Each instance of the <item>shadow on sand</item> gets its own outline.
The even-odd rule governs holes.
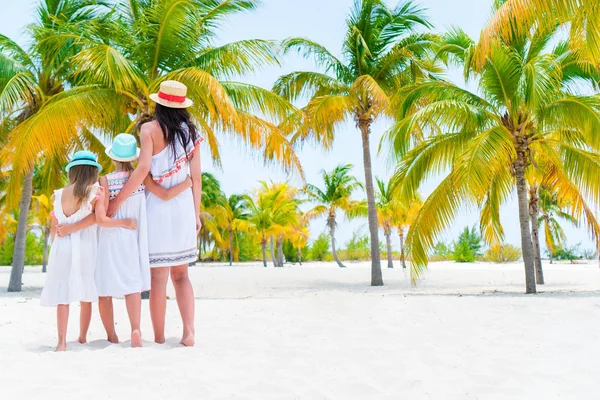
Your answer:
[[[123,341],[117,344],[113,344],[103,339],[89,341],[87,344],[81,344],[76,341],[71,341],[67,342],[67,352],[79,352],[94,351],[110,349],[130,349],[130,340]],[[173,337],[171,338],[167,338],[165,344],[158,344],[151,341],[143,340],[142,350],[145,347],[161,349],[166,350],[170,350],[178,348],[186,348],[179,343],[180,338]],[[38,354],[55,352],[55,345],[41,345],[38,344],[27,347],[27,351]]]

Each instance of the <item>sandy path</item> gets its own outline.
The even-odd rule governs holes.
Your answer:
[[[355,264],[343,271],[331,265],[315,265],[268,270],[257,266],[192,268],[191,273],[196,288],[198,347],[190,349],[177,346],[181,328],[175,300],[168,302],[167,345],[151,344],[151,328],[146,301],[143,316],[144,349],[127,349],[128,342],[113,346],[104,341],[100,321],[95,313],[90,334],[90,344],[84,346],[72,342],[77,336],[78,307],[73,305],[69,331],[69,352],[57,355],[51,351],[55,341],[55,311],[38,306],[42,274],[29,268],[25,276],[26,293],[6,294],[9,270],[0,267],[0,399],[121,399],[130,398],[165,399],[597,399],[600,388],[597,372],[600,366],[598,322],[600,315],[600,270],[595,266],[547,266],[545,293],[535,296],[522,295],[523,266],[457,265],[435,264],[420,287],[410,288],[403,270],[385,270],[386,287],[372,289],[366,284],[369,274],[365,264]],[[120,339],[127,339],[128,326],[123,300],[115,302]]]

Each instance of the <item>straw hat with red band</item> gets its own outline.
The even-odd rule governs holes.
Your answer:
[[[160,88],[158,93],[150,94],[150,99],[157,103],[170,108],[186,108],[192,106],[193,102],[186,97],[187,93],[187,86],[177,81],[169,80],[161,83]]]

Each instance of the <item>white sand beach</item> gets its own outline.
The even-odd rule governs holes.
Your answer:
[[[434,263],[418,288],[412,288],[403,269],[384,270],[385,287],[369,288],[369,265],[359,262],[342,271],[329,263],[266,269],[257,264],[194,267],[190,270],[197,297],[197,348],[185,348],[178,346],[181,324],[175,300],[168,301],[167,344],[153,345],[148,303],[143,304],[144,349],[128,349],[128,325],[123,300],[116,300],[117,329],[123,344],[111,345],[106,341],[96,308],[87,346],[75,343],[78,329],[78,305],[72,306],[67,353],[55,354],[55,310],[38,306],[43,277],[38,269],[28,268],[24,276],[25,293],[6,293],[10,269],[0,267],[0,399],[418,399],[597,399],[600,392],[600,331],[600,270],[596,264],[545,266],[547,284],[534,296],[524,296],[522,264],[503,265]]]

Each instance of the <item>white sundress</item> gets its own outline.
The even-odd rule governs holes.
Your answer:
[[[144,186],[140,185],[136,191],[122,204],[114,218],[119,219],[131,218],[137,220],[137,230],[122,228],[99,228],[98,250],[96,274],[95,273],[98,296],[121,296],[141,292],[150,289],[150,276],[148,252],[146,217],[146,202],[144,192]],[[111,200],[117,196],[131,175],[127,172],[115,172],[106,175],[109,188],[109,196]]]
[[[96,267],[97,239],[97,224],[63,237],[56,236],[51,246],[45,283],[40,300],[41,305],[52,307],[59,305],[69,304],[73,302],[94,302],[98,299],[94,276]],[[83,202],[80,209],[70,216],[65,215],[62,208],[62,200],[63,188],[54,192],[54,215],[59,224],[72,224],[80,221],[92,213],[91,203],[97,195],[99,184],[95,183],[92,187],[87,201]]]
[[[196,261],[197,255],[197,249],[195,215],[193,195],[191,187],[173,199],[166,201],[160,199],[147,190],[148,242],[151,268],[185,265]],[[171,188],[184,181],[189,173],[189,165],[188,158],[192,158],[196,147],[203,139],[199,138],[195,143],[190,143],[186,150],[179,142],[175,142],[176,156],[174,156],[173,149],[170,145],[152,157],[151,173],[155,182],[166,188]]]

